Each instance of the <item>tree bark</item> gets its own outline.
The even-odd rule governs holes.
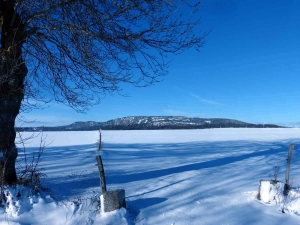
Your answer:
[[[1,171],[5,182],[10,184],[16,182],[17,178],[15,166],[16,159],[18,155],[18,151],[15,144],[15,139],[16,135],[15,128],[15,119],[19,113],[22,101],[24,97],[24,80],[27,73],[27,68],[22,57],[22,48],[25,38],[23,24],[18,14],[14,10],[14,1],[5,2],[1,1],[0,9],[1,21],[1,37],[0,60],[0,150],[3,154],[3,160],[4,164]]]
[[[0,150],[3,154],[4,167],[2,173],[4,176],[4,180],[8,183],[13,183],[17,181],[16,171],[15,166],[15,162],[18,155],[18,151],[15,144],[15,139],[16,135],[15,128],[15,120],[20,111],[21,103],[23,99],[24,95],[23,85],[24,79],[27,73],[27,68],[23,63],[17,67],[19,68],[14,68],[13,74],[10,74],[9,79],[5,82],[0,82]],[[0,79],[4,77],[8,72],[12,72],[7,70],[9,65],[1,59],[1,70]]]

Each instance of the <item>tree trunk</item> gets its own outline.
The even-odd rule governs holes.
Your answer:
[[[17,178],[15,166],[15,162],[18,155],[18,151],[15,144],[15,140],[16,134],[14,126],[15,126],[15,119],[19,113],[22,101],[24,97],[24,80],[27,73],[27,68],[22,57],[22,46],[26,37],[23,24],[17,12],[14,11],[14,7],[15,1],[5,1],[7,2],[0,1],[0,10],[1,20],[0,27],[1,37],[0,60],[0,150],[3,154],[3,160],[2,173],[5,182],[10,184],[16,182]]]
[[[16,67],[12,70],[10,66],[12,64],[5,62],[2,57],[0,61],[1,68],[0,73],[0,80],[3,80],[0,83],[0,150],[3,154],[3,158],[4,164],[2,173],[4,176],[4,180],[8,183],[13,183],[17,181],[16,171],[15,166],[15,162],[18,155],[18,151],[15,145],[15,139],[16,135],[15,128],[15,120],[19,112],[20,108],[24,95],[23,85],[24,79],[27,73],[27,69],[23,62],[22,63],[18,62]],[[11,73],[8,77],[8,79],[6,75]],[[7,79],[2,79],[5,77]]]

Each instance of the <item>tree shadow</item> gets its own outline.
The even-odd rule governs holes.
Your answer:
[[[196,170],[217,167],[256,157],[275,155],[282,157],[286,156],[288,149],[288,145],[291,140],[273,142],[237,141],[203,142],[173,143],[133,144],[113,144],[105,143],[104,148],[101,152],[106,174],[107,185],[114,184],[120,184],[156,178]],[[45,168],[45,173],[50,172],[50,176],[45,180],[45,183],[57,190],[63,199],[67,198],[74,195],[80,195],[83,190],[99,186],[99,175],[97,170],[95,158],[97,145],[95,143],[86,145],[55,147],[50,147],[45,149],[41,163],[41,167]],[[123,165],[124,161],[131,171],[122,170],[114,168],[114,165]],[[151,167],[138,168],[146,161],[151,165],[151,161],[155,163],[151,171]],[[39,149],[38,148],[28,148],[28,157]],[[295,150],[292,160],[300,159],[300,155]],[[170,163],[173,159],[178,160],[180,164]],[[46,160],[48,157],[57,159],[53,161]],[[68,171],[76,171],[74,175]],[[88,171],[82,172],[86,167]],[[22,157],[22,151],[19,156]],[[149,191],[154,192],[155,190]]]
[[[213,149],[220,148],[223,146],[232,150],[233,146],[241,146],[244,148],[252,148],[257,151],[252,151],[252,152],[234,156],[229,156],[206,161],[197,163],[193,163],[185,165],[175,166],[175,167],[153,170],[149,171],[136,173],[126,174],[119,172],[115,174],[109,175],[107,179],[109,183],[119,184],[156,178],[169,175],[190,171],[222,166],[255,157],[273,155],[277,155],[281,153],[286,153],[288,149],[288,145],[285,143],[265,143],[265,146],[261,143],[247,143],[241,144],[239,143],[221,142],[219,143],[212,143],[205,148],[210,147],[211,152],[212,154]],[[184,148],[188,151],[181,151],[178,155],[178,149],[176,154],[179,158],[180,156],[185,154],[186,158],[195,156],[196,155],[201,155],[202,151],[201,149],[194,149],[197,144],[196,142],[194,146],[190,146],[192,143],[183,144],[177,145],[177,148],[181,149],[184,145]],[[156,152],[155,151],[150,153],[150,154],[146,151],[141,151],[143,154],[136,158],[144,157],[148,157]],[[130,146],[130,148],[146,149],[150,147],[143,145],[139,147],[136,145]],[[172,144],[169,148],[176,149],[176,144]],[[167,146],[161,145],[159,149],[168,148]],[[261,147],[267,150],[257,150]],[[162,157],[167,153],[163,153],[159,156]],[[204,151],[208,150],[204,148]],[[137,154],[141,154],[139,151]]]
[[[132,221],[135,222],[138,220],[138,215],[139,215],[141,210],[155,205],[159,204],[168,200],[168,198],[164,198],[154,197],[152,198],[143,198],[130,201],[127,200],[126,205],[127,203],[127,210],[129,211]]]

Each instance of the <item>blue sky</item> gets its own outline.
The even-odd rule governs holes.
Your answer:
[[[175,57],[169,68],[169,73],[162,82],[148,88],[137,88],[124,84],[123,93],[131,96],[129,97],[120,96],[116,92],[115,96],[107,96],[99,105],[95,106],[85,114],[78,113],[64,105],[54,103],[49,107],[42,110],[34,110],[29,113],[21,114],[25,119],[34,122],[22,126],[32,126],[41,125],[48,126],[65,125],[77,121],[103,121],[128,116],[183,116],[213,118],[230,118],[255,123],[270,123],[300,126],[300,1],[296,0],[276,1],[272,0],[202,0],[202,15],[203,31],[213,30],[206,39],[204,47],[198,53],[194,50],[189,50]]]

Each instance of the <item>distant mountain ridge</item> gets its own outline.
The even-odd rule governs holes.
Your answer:
[[[248,123],[237,120],[232,119],[216,118],[195,118],[180,116],[131,116],[127,117],[119,118],[103,122],[96,122],[92,121],[82,122],[76,122],[69,125],[64,126],[48,127],[19,127],[15,130],[22,131],[79,131],[96,130],[100,129],[105,130],[146,130],[169,129],[197,129],[220,128],[264,128],[278,128],[282,126],[271,124],[256,124]]]

